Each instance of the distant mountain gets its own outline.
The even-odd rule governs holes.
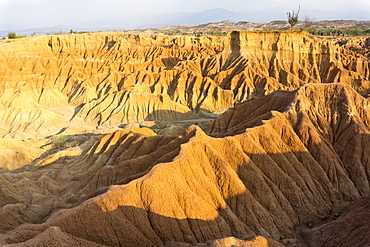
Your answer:
[[[20,35],[31,35],[32,33],[43,34],[49,34],[63,32],[68,32],[72,29],[78,31],[97,31],[120,30],[140,29],[147,28],[161,28],[169,26],[186,25],[197,25],[205,23],[216,22],[226,20],[236,21],[254,19],[252,13],[249,14],[245,12],[231,11],[223,9],[211,9],[202,12],[194,13],[189,13],[159,14],[152,14],[129,17],[123,17],[120,19],[110,19],[91,21],[73,24],[71,25],[63,25],[43,28],[25,29],[0,27],[0,36],[6,36],[8,32],[15,31]]]
[[[14,31],[21,35],[31,35],[32,33],[41,34],[49,34],[62,32],[67,33],[72,29],[76,31],[97,31],[120,30],[126,30],[152,28],[161,28],[170,26],[185,25],[192,26],[206,23],[219,22],[227,20],[235,22],[244,21],[262,23],[268,23],[273,20],[285,20],[287,10],[282,8],[275,8],[264,10],[234,11],[217,8],[195,13],[191,13],[157,14],[152,14],[136,16],[129,16],[118,19],[108,19],[91,21],[67,25],[61,25],[52,27],[27,29],[22,29],[19,27],[10,27],[0,26],[0,36],[6,36],[8,32]],[[300,16],[302,18],[307,15],[318,20],[348,19],[355,20],[370,20],[370,10],[365,10],[361,12],[351,13],[340,13],[333,11],[307,10],[302,10]]]
[[[143,15],[131,17],[125,17],[119,20],[107,20],[87,22],[76,24],[75,27],[77,29],[106,29],[130,29],[153,28],[159,28],[168,26],[187,25],[191,26],[205,23],[216,22],[227,20],[234,21],[236,22],[242,20],[250,20],[255,19],[252,13],[233,11],[217,8],[219,9],[212,9],[196,13],[186,13],[186,12],[170,14],[155,14]]]

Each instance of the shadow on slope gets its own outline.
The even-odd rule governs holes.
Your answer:
[[[247,141],[237,137],[222,139],[198,139],[202,132],[197,132],[181,146],[184,151],[169,157],[168,162],[155,160],[155,156],[149,155],[140,156],[140,151],[134,152],[136,157],[120,164],[105,162],[105,166],[111,171],[103,176],[100,171],[94,175],[95,182],[111,181],[100,187],[103,194],[82,202],[74,207],[57,211],[50,215],[45,223],[38,225],[25,224],[6,234],[5,243],[22,242],[32,238],[52,226],[58,226],[63,231],[76,237],[111,246],[161,246],[168,242],[179,242],[196,243],[222,237],[233,236],[242,239],[258,234],[278,240],[295,237],[296,227],[314,225],[329,217],[334,206],[339,202],[345,200],[354,200],[360,197],[359,190],[343,170],[341,162],[337,161],[327,171],[326,164],[319,163],[315,156],[307,151],[294,151],[278,153],[272,151],[266,152],[267,148],[277,145],[284,149],[290,143],[276,142],[272,135],[266,135],[265,140],[252,144],[256,140],[250,136]],[[144,173],[140,173],[135,179],[124,180],[125,174],[118,169],[136,167],[137,159],[155,162]],[[111,146],[98,151],[98,144],[96,150],[99,157],[110,152],[111,162],[118,153],[124,154],[125,150],[118,151]],[[167,145],[157,149],[164,153],[169,147],[180,147],[173,142],[176,138],[168,136]],[[142,142],[139,146],[150,152]],[[147,139],[163,138],[155,136]]]
[[[5,224],[2,240],[8,243],[22,242],[32,238],[52,226],[57,226],[65,232],[77,237],[98,243],[116,246],[131,246],[135,245],[160,246],[170,241],[195,243],[232,235],[242,239],[258,234],[278,240],[293,237],[298,226],[311,226],[329,218],[334,207],[344,201],[351,201],[370,195],[369,180],[369,155],[367,151],[370,144],[368,114],[362,105],[366,103],[360,96],[354,96],[359,104],[349,104],[353,94],[334,94],[333,99],[319,104],[320,110],[310,112],[318,101],[306,99],[318,87],[303,90],[305,96],[298,99],[307,102],[283,112],[274,111],[271,118],[263,124],[223,138],[212,138],[195,126],[189,128],[183,136],[154,136],[152,132],[145,135],[119,131],[105,137],[83,157],[79,157],[68,166],[68,172],[75,175],[72,180],[78,183],[72,190],[81,201],[69,209],[55,210],[43,224],[36,225],[24,224],[15,229]],[[228,126],[238,125],[241,121],[220,128],[226,133]],[[345,92],[343,87],[333,85],[329,87]],[[327,244],[333,243],[329,235],[325,240]],[[265,111],[259,110],[262,115],[271,110],[268,106]],[[327,103],[332,107],[330,111],[325,107]],[[319,89],[324,89],[329,86],[322,85]],[[266,105],[275,105],[272,100]],[[287,92],[289,99],[292,92]],[[306,112],[301,111],[305,106]]]

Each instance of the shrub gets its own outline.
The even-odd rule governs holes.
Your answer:
[[[8,35],[8,39],[16,39],[17,37],[16,33],[14,32],[9,32]]]
[[[8,35],[8,39],[14,39],[23,38],[26,36],[19,36],[14,32],[9,32]]]
[[[52,148],[56,148],[58,149],[66,147],[66,144],[68,140],[68,136],[64,135],[59,135],[61,136],[58,136],[52,139],[51,146],[52,144]]]

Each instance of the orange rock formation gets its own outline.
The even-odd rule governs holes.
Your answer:
[[[1,148],[0,160],[4,163],[0,172],[0,244],[13,246],[67,245],[84,246],[187,246],[198,244],[208,246],[281,246],[291,240],[312,246],[362,246],[370,244],[369,238],[356,239],[359,234],[368,235],[370,183],[370,120],[369,99],[363,96],[369,93],[369,61],[363,56],[300,32],[235,32],[225,37],[203,37],[199,38],[131,35],[117,33],[65,36],[45,36],[1,44],[0,112]],[[205,131],[193,124],[181,135],[158,135],[149,128],[114,130],[122,124],[141,127],[159,123],[208,117],[223,112],[221,116],[213,120]],[[168,125],[163,131],[176,133],[180,130]],[[337,231],[346,222],[342,237]]]
[[[47,166],[29,170],[25,168],[2,174],[3,181],[9,181],[3,188],[1,198],[6,202],[0,216],[10,221],[2,221],[3,243],[11,243],[39,241],[38,236],[46,231],[56,231],[62,235],[110,246],[159,246],[176,242],[192,244],[229,236],[246,239],[259,234],[276,240],[295,238],[299,227],[320,224],[328,218],[340,203],[353,201],[369,195],[369,159],[367,150],[370,144],[369,101],[344,84],[308,84],[295,91],[278,91],[264,97],[247,101],[227,111],[208,126],[211,137],[195,126],[190,127],[183,136],[158,136],[148,129],[118,131],[103,138],[88,151],[78,156],[54,162]],[[318,243],[330,243],[331,235],[317,237],[309,235]],[[353,239],[346,239],[343,246],[352,246]],[[349,231],[361,223],[347,225]],[[360,222],[370,220],[364,214]],[[248,114],[251,109],[254,115]]]
[[[144,121],[168,121],[190,119],[204,116],[207,112],[222,113],[236,103],[252,97],[268,94],[278,89],[293,90],[306,83],[329,83],[342,82],[351,86],[357,91],[365,95],[369,93],[369,80],[370,76],[369,61],[364,57],[332,43],[314,38],[305,33],[297,32],[241,32],[233,31],[226,37],[176,37],[153,35],[135,35],[115,33],[46,36],[32,37],[22,41],[0,44],[0,57],[0,136],[5,137],[25,138],[50,135],[77,124],[79,128],[104,127],[115,127],[129,123],[140,123]]]

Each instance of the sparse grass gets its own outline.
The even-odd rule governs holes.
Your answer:
[[[56,149],[65,148],[69,138],[67,137],[69,136],[63,135],[59,135],[61,136],[57,136],[52,139],[51,145],[53,149]]]
[[[82,143],[84,140],[77,141],[73,136],[64,135],[60,135],[58,136],[54,136],[51,141],[51,145],[52,149],[59,149],[75,147]]]

